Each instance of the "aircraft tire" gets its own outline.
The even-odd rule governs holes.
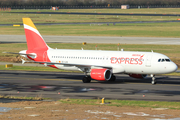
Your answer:
[[[156,83],[156,81],[152,81],[152,85],[155,85]]]
[[[91,77],[89,76],[84,76],[82,80],[84,84],[85,83],[90,83],[91,81]]]
[[[152,85],[153,85],[157,84],[156,83],[155,77],[152,77],[152,83],[151,81]]]
[[[116,80],[116,76],[112,75],[110,80],[108,81],[115,81]]]

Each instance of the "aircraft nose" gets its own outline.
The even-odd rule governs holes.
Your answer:
[[[169,67],[170,72],[175,72],[178,68],[178,66],[174,63],[172,63]]]

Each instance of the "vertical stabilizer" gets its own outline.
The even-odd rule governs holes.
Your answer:
[[[39,32],[30,18],[22,18],[23,20],[24,27],[26,38],[28,50],[35,50],[39,49],[38,50],[42,49],[46,49],[47,50],[49,48],[48,45],[47,45],[42,37]]]

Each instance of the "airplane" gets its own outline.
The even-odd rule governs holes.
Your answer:
[[[26,37],[27,45],[28,49],[20,51],[19,53],[15,53],[27,58],[31,60],[36,63],[40,63],[53,68],[68,70],[76,70],[81,71],[85,73],[85,75],[82,79],[83,83],[90,83],[92,79],[99,81],[115,81],[116,79],[115,74],[127,74],[131,77],[141,79],[146,78],[149,74],[152,79],[152,85],[156,84],[155,74],[164,74],[174,72],[178,69],[177,65],[173,62],[165,55],[159,53],[151,52],[147,52],[125,51],[115,51],[93,50],[83,50],[61,49],[54,49],[49,47],[46,43],[41,35],[30,18],[22,18]],[[22,59],[22,63],[29,62]]]

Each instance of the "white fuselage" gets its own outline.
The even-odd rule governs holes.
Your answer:
[[[138,74],[162,74],[169,73],[173,72],[177,70],[177,65],[171,61],[168,57],[164,55],[159,53],[149,52],[145,52],[125,51],[111,51],[91,50],[79,50],[59,49],[50,49],[46,52],[51,62],[77,64],[90,65],[92,69],[94,66],[98,66],[111,67],[112,69],[111,68],[112,73],[126,73],[131,74],[129,73]],[[71,70],[81,70],[80,67],[71,66],[65,65],[55,65],[56,67],[60,69]],[[46,58],[43,59],[46,60]]]

